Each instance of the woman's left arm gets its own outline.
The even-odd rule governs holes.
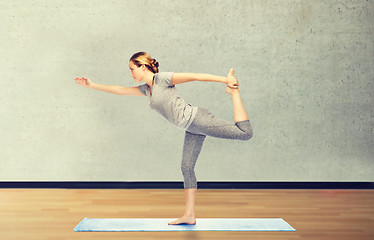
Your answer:
[[[172,84],[174,85],[182,83],[194,81],[213,82],[219,82],[224,83],[228,86],[232,88],[237,88],[238,86],[238,82],[234,75],[234,71],[235,70],[231,69],[228,75],[228,77],[224,77],[207,74],[193,73],[174,73],[172,80]]]

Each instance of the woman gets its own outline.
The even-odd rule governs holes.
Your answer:
[[[80,85],[85,87],[121,95],[147,96],[150,103],[150,107],[155,110],[172,123],[185,131],[185,136],[181,168],[184,178],[184,184],[186,205],[185,214],[180,218],[168,224],[175,225],[185,224],[192,225],[196,224],[194,207],[197,188],[197,183],[194,168],[206,136],[221,138],[243,140],[249,140],[252,136],[252,129],[247,115],[242,103],[239,91],[238,82],[234,75],[234,71],[231,69],[227,77],[223,77],[206,74],[158,72],[158,62],[145,52],[138,52],[131,57],[129,63],[129,67],[131,71],[131,75],[136,82],[145,82],[145,84],[135,87],[127,87],[96,84],[86,78],[76,78],[75,81]],[[192,81],[219,82],[227,84],[225,91],[232,96],[234,112],[234,123],[229,122],[215,118],[212,114],[205,109],[192,106],[179,97],[175,87],[176,84],[186,83]]]

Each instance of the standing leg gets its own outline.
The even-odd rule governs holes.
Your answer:
[[[195,203],[195,197],[197,190],[197,183],[196,176],[194,170],[197,159],[201,151],[206,135],[194,134],[187,131],[186,130],[183,151],[183,156],[182,161],[181,168],[184,178],[184,187],[185,191],[186,207],[185,212],[182,217],[174,221],[169,223],[170,225],[181,224],[194,224],[196,223],[194,207]]]
[[[182,170],[184,177],[184,183],[186,202],[186,209],[184,215],[177,220],[170,223],[171,225],[180,224],[194,224],[196,223],[194,210],[195,196],[197,189],[196,178],[194,170],[194,167],[206,136],[207,135],[220,138],[244,140],[248,140],[252,137],[253,131],[247,114],[245,110],[240,96],[239,89],[234,89],[227,87],[225,92],[231,94],[234,108],[234,118],[235,124],[225,121],[217,119],[207,111],[203,109],[199,109],[197,115],[186,133],[183,151]],[[233,70],[230,70],[229,76],[234,76]],[[194,133],[190,133],[191,129]]]

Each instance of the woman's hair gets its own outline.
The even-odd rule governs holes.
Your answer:
[[[133,54],[130,60],[134,64],[139,67],[142,65],[145,65],[150,71],[154,73],[158,73],[159,72],[158,67],[159,67],[159,63],[156,60],[156,59],[151,58],[151,57],[148,53],[144,52],[138,52],[134,54]]]

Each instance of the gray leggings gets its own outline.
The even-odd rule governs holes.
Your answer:
[[[195,118],[185,133],[185,137],[183,150],[183,154],[181,168],[184,178],[184,189],[197,188],[197,182],[194,168],[206,136],[210,136],[219,138],[241,140],[249,140],[253,134],[252,128],[249,120],[234,123],[219,119],[214,116],[206,109],[199,107]]]

